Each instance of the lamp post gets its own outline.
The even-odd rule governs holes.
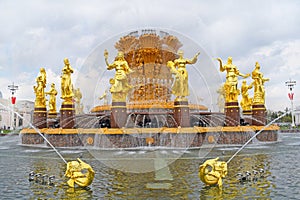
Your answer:
[[[12,97],[11,95],[12,110],[11,121],[10,125],[13,130],[14,128],[14,106],[16,102],[16,97],[14,95],[16,91],[17,89],[18,91],[18,86],[14,84],[14,82],[10,85],[8,85],[8,88],[11,92]]]
[[[292,122],[291,126],[294,127],[295,127],[294,116],[293,100],[294,96],[293,89],[296,84],[296,81],[292,81],[290,78],[290,80],[285,82],[285,83],[289,90],[288,96],[291,102],[291,108]]]

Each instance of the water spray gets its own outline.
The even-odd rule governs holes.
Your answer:
[[[255,134],[240,148],[231,156],[227,162],[223,161],[219,161],[218,162],[219,158],[211,159],[205,161],[199,168],[199,174],[198,174],[202,182],[203,182],[207,185],[218,185],[220,189],[222,186],[222,179],[223,177],[224,179],[227,174],[227,166],[232,159],[252,141],[255,137],[272,124],[284,116],[289,112],[287,111],[280,116],[273,120],[265,126]]]
[[[67,162],[63,157],[57,150],[48,140],[39,130],[40,129],[38,129],[29,122],[27,121],[30,127],[34,129],[49,145],[57,154],[63,161],[66,165],[67,163]],[[24,120],[25,120],[20,114],[12,110],[13,109],[8,108],[9,110],[16,114],[16,115]],[[1,106],[7,109],[7,107],[0,103]]]
[[[276,121],[278,120],[287,114],[289,112],[286,112],[284,113],[280,116],[273,120],[265,126],[259,131],[255,134],[240,148],[236,151],[233,155],[226,163],[228,164],[241,150],[245,148],[245,146],[249,144],[255,137],[268,127]]]
[[[75,187],[75,183],[81,187],[85,187],[91,184],[94,178],[95,173],[90,165],[84,162],[78,158],[77,161],[73,161],[67,162],[63,157],[58,151],[37,128],[27,121],[31,128],[33,128],[50,146],[57,154],[63,161],[67,166],[67,170],[66,171],[65,176],[69,178],[67,182],[67,184],[71,187]],[[8,109],[24,120],[24,118],[18,113],[13,111],[9,108]],[[7,107],[0,103],[1,107],[7,108]],[[86,170],[88,172],[84,173],[83,174],[82,170]]]

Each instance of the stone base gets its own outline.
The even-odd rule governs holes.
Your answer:
[[[57,117],[57,113],[50,113],[49,111],[48,116],[48,118],[51,119],[56,119]]]
[[[240,124],[240,110],[238,102],[226,102],[225,105],[225,125],[228,126],[239,126]]]
[[[188,101],[174,101],[174,108],[173,112],[174,114],[174,118],[177,123],[178,126],[185,127],[190,127],[190,116],[188,104]]]
[[[151,135],[147,134],[141,134],[140,136],[128,134],[101,134],[97,135],[87,134],[81,134],[80,136],[81,140],[85,146],[89,147],[112,148],[135,148],[143,146],[146,147],[157,147],[180,148],[186,148],[193,147],[193,148],[202,146],[205,138],[205,134],[199,133],[184,133],[180,134],[168,133],[152,133]],[[152,143],[149,144],[149,139],[151,138]]]
[[[48,113],[47,127],[50,128],[55,128],[55,126],[57,119],[57,113]]]
[[[278,141],[278,131],[274,131],[270,130],[271,131],[264,131],[256,136],[257,140],[263,142],[274,142]]]
[[[252,125],[259,126],[265,126],[267,121],[266,116],[267,116],[266,109],[264,105],[254,105],[256,104],[252,105]]]
[[[74,147],[79,146],[103,148],[119,148],[152,147],[187,148],[196,148],[205,145],[241,145],[246,143],[253,135],[257,131],[261,130],[262,126],[250,126],[244,127],[226,127],[218,128],[214,127],[182,128],[174,129],[176,128],[165,129],[163,133],[161,128],[144,129],[143,134],[135,129],[131,129],[126,133],[122,133],[123,129],[80,129],[43,129],[42,133],[50,142],[54,147]],[[251,141],[251,143],[260,142],[275,142],[278,138],[279,127],[272,126],[266,129],[256,136],[256,140]],[[32,144],[32,145],[45,143],[43,139],[34,129],[23,129],[21,132],[22,140],[22,144]]]
[[[83,146],[83,144],[78,134],[50,134],[46,135],[47,140],[55,147],[70,147]],[[48,146],[50,145],[48,144],[47,144]]]
[[[67,102],[69,103],[63,102],[61,106],[60,113],[60,126],[61,128],[65,128],[69,129],[70,128],[74,128],[75,124],[75,111],[73,102]]]
[[[253,132],[221,132],[217,141],[217,144],[232,144],[237,145],[244,144],[253,136]],[[254,142],[252,141],[251,141],[250,144]]]
[[[111,122],[110,120],[111,126],[111,128],[121,128],[125,126],[127,118],[127,113],[126,102],[112,102],[111,113],[111,118],[110,116]]]
[[[243,114],[244,123],[250,125],[252,125],[252,110],[243,110],[242,114]]]
[[[33,125],[37,128],[41,129],[42,128],[46,128],[47,126],[47,111],[46,107],[35,107],[34,110],[33,121]]]
[[[22,144],[29,145],[43,144],[44,142],[44,138],[37,133],[35,132],[31,133],[28,133],[20,135],[22,136]]]

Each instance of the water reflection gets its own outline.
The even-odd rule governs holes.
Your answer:
[[[89,188],[69,188],[66,183],[67,179],[63,176],[65,172],[66,166],[53,150],[46,148],[31,148],[18,145],[18,136],[12,137],[0,137],[0,161],[1,165],[0,178],[0,191],[3,199],[92,199],[284,199],[299,199],[300,175],[299,161],[300,157],[299,134],[291,134],[282,136],[282,141],[277,143],[250,145],[238,154],[228,165],[228,175],[223,181],[223,187],[221,191],[218,187],[206,187],[200,180],[198,176],[198,167],[207,159],[219,156],[221,160],[227,161],[239,147],[215,147],[206,158],[199,158],[199,149],[190,150],[183,152],[177,149],[171,150],[151,151],[151,153],[146,149],[134,150],[135,154],[129,154],[125,151],[98,151],[99,155],[112,153],[116,155],[108,157],[117,165],[125,161],[120,158],[133,157],[130,164],[151,169],[145,173],[133,173],[108,167],[103,161],[95,159],[87,150],[82,149],[73,151],[69,149],[59,149],[67,161],[74,160],[79,156],[93,167],[96,173],[94,181]],[[55,186],[28,181],[28,176],[31,171],[42,174],[55,175]],[[239,181],[236,174],[260,169],[264,169],[264,176],[251,181]],[[142,157],[146,154],[152,157]],[[178,153],[179,156],[170,156]]]

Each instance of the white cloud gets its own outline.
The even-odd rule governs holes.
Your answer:
[[[131,30],[148,27],[159,27],[174,30],[189,37],[203,47],[207,53],[213,57],[221,57],[225,59],[229,56],[233,56],[234,62],[243,73],[253,69],[255,61],[260,61],[265,76],[271,78],[270,82],[266,83],[268,106],[272,109],[281,109],[287,105],[284,104],[286,95],[277,95],[284,92],[284,82],[290,77],[296,80],[299,76],[300,68],[297,61],[299,54],[300,12],[300,2],[295,0],[281,1],[273,1],[269,0],[263,1],[223,1],[219,0],[211,1],[203,1],[193,0],[184,2],[179,0],[123,1],[94,0],[86,2],[77,0],[60,2],[56,1],[13,1],[5,0],[0,2],[0,23],[2,27],[0,34],[0,89],[4,96],[8,95],[7,85],[14,80],[21,86],[18,95],[22,98],[34,98],[32,88],[40,67],[46,67],[49,81],[58,82],[65,56],[69,58],[72,66],[75,70],[73,77],[79,76],[102,76],[97,73],[103,59],[103,52],[95,58],[94,64],[94,74],[85,74],[82,70],[90,53],[100,44],[117,34]],[[84,84],[93,84],[88,78]],[[299,93],[296,86],[295,93],[295,99]]]
[[[290,40],[288,41],[276,41],[269,45],[260,47],[253,49],[251,53],[247,54],[236,62],[236,65],[241,66],[240,69],[242,69],[244,73],[250,73],[254,68],[255,62],[258,61],[261,66],[261,70],[266,78],[270,78],[270,81],[265,83],[266,95],[266,102],[269,109],[276,110],[282,110],[290,106],[289,100],[287,96],[288,91],[285,85],[285,81],[289,80],[290,78],[299,82],[298,78],[300,74],[300,65],[298,59],[300,56],[300,40]],[[299,105],[300,101],[297,101],[297,96],[300,96],[300,89],[296,86],[294,90],[295,96],[295,105]],[[248,78],[248,83],[250,83],[252,79]]]

